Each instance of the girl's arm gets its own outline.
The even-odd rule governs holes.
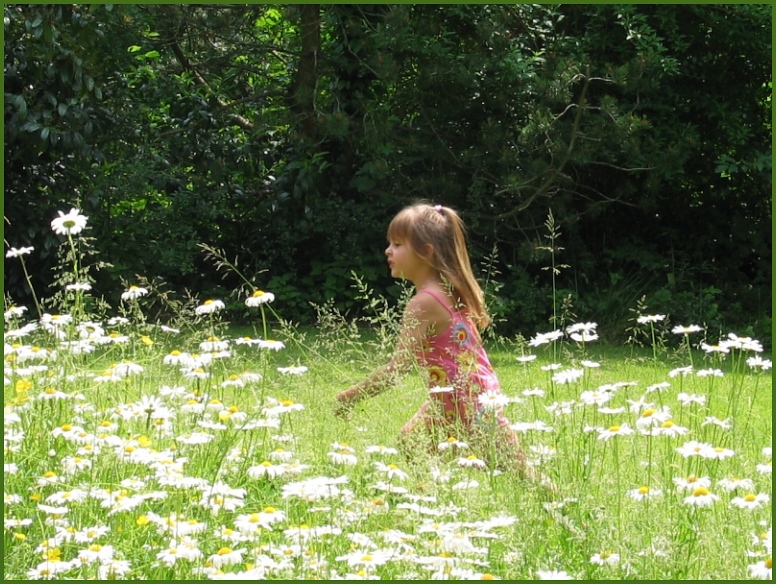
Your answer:
[[[421,350],[423,341],[431,323],[430,316],[428,299],[434,300],[428,295],[422,294],[415,296],[409,301],[402,320],[401,331],[391,360],[385,365],[377,369],[361,382],[339,393],[336,397],[339,405],[336,411],[340,415],[345,413],[356,403],[362,400],[379,394],[393,385],[412,368],[415,355]]]

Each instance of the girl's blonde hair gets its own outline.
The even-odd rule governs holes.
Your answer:
[[[389,240],[399,240],[409,244],[413,251],[426,260],[438,271],[449,284],[456,299],[465,308],[476,325],[480,330],[484,329],[490,321],[485,305],[483,291],[474,277],[467,248],[465,227],[460,217],[453,209],[439,205],[432,205],[425,203],[419,203],[403,208],[390,222],[387,234]],[[425,256],[428,244],[432,246],[433,252],[429,258]]]

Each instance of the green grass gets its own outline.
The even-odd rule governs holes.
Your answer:
[[[32,579],[56,572],[56,578],[198,579],[226,575],[273,579],[327,579],[374,576],[384,579],[535,579],[548,570],[561,570],[578,579],[744,579],[759,562],[770,562],[772,401],[770,371],[753,370],[744,361],[755,353],[734,350],[722,360],[694,351],[691,375],[671,377],[670,372],[689,363],[687,352],[663,350],[656,361],[651,349],[561,343],[534,348],[537,359],[523,365],[515,359],[524,350],[507,342],[491,343],[490,355],[506,394],[522,401],[508,404],[506,414],[516,424],[543,422],[551,431],[526,430],[519,435],[526,457],[558,486],[555,494],[516,476],[463,468],[451,454],[435,457],[367,454],[368,446],[395,447],[398,430],[426,398],[422,377],[411,373],[397,387],[358,406],[349,422],[333,416],[334,395],[386,360],[390,349],[388,328],[364,332],[341,321],[309,331],[274,330],[270,335],[285,342],[286,348],[278,352],[235,344],[237,337],[262,337],[263,324],[247,329],[218,328],[216,319],[191,319],[191,334],[174,336],[139,321],[122,326],[131,340],[125,345],[96,345],[93,354],[73,355],[42,329],[6,347],[5,430],[5,472],[5,579]],[[215,331],[229,343],[230,356],[201,367],[210,377],[196,380],[162,360],[173,350],[203,353],[197,345]],[[687,429],[683,436],[644,436],[636,429],[648,406],[632,406],[641,398],[657,410],[668,407],[673,424]],[[232,541],[216,532],[239,533],[239,519],[269,508],[284,512],[284,519],[241,541]],[[719,498],[706,508],[684,503],[694,490],[679,493],[674,480],[708,476],[708,491]],[[288,486],[325,477],[342,481],[328,488],[339,494],[314,500],[285,494]],[[169,529],[202,524],[190,537],[199,555],[168,565],[158,558],[175,543],[182,559],[182,537]],[[292,453],[291,461],[307,466],[300,474],[252,478],[264,460],[277,469],[280,447]],[[553,362],[577,369],[582,358],[600,363],[572,383],[556,383],[543,367]],[[724,460],[682,455],[675,450],[692,439],[735,452]],[[375,486],[389,480],[374,462],[394,464],[410,476],[389,481],[408,490],[406,494],[385,493]],[[114,382],[96,381],[112,365],[127,362],[143,366],[143,371]],[[305,408],[278,415],[276,426],[241,429],[246,422],[273,420],[264,411],[278,402]],[[604,405],[617,413],[602,413],[597,405],[578,405],[583,392],[608,389],[613,397]],[[731,501],[748,493],[768,496],[768,501],[752,511],[737,508]],[[33,345],[58,350],[53,360],[20,362]],[[247,371],[262,374],[262,381],[222,388],[223,381]],[[334,443],[354,449],[355,465],[333,462]],[[300,526],[332,531],[297,543],[291,530]],[[751,480],[751,486],[726,493],[719,481],[734,477]],[[220,485],[236,508],[213,508],[214,492]],[[74,532],[93,527],[106,528],[106,534],[76,542]],[[627,425],[636,432],[601,440],[599,431]],[[705,404],[681,405],[676,397],[682,392],[705,397]],[[643,487],[661,495],[636,502],[627,492]],[[304,375],[281,375],[276,367],[308,366]],[[58,494],[86,492],[82,500],[56,504]],[[219,559],[231,557],[226,549],[243,550],[237,563],[219,566]],[[83,437],[58,435],[66,425],[83,427]],[[110,495],[129,503],[125,511],[103,503]],[[48,387],[63,392],[65,400],[47,401]],[[708,415],[730,422],[729,430],[706,422]],[[159,399],[149,412],[139,405],[143,396]],[[68,474],[73,457],[92,463]],[[205,444],[186,443],[195,433],[211,436]],[[697,375],[703,369],[721,369],[722,377]],[[479,486],[463,490],[452,486],[474,480]],[[665,382],[671,386],[649,394],[646,388]],[[544,397],[522,395],[534,387],[543,390]],[[591,563],[597,553],[611,563]],[[42,482],[47,473],[57,474],[51,483]],[[444,483],[433,469],[450,475]],[[507,517],[502,526],[487,521]],[[40,509],[41,503],[63,509]]]

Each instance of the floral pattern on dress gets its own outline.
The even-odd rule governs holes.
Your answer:
[[[430,387],[436,387],[445,386],[449,385],[448,377],[447,374],[443,368],[436,366],[432,366],[428,368],[429,384]]]
[[[477,355],[470,351],[463,351],[456,356],[455,359],[459,367],[459,374],[467,374],[477,369]]]
[[[471,333],[467,325],[463,322],[458,322],[454,327],[452,332],[452,336],[454,341],[458,346],[463,347],[468,345],[470,341],[471,337]]]

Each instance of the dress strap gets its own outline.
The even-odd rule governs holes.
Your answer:
[[[451,316],[451,317],[456,316],[456,314],[449,305],[447,301],[441,295],[434,291],[429,289],[422,289],[418,292],[424,292],[430,295],[434,298],[441,304],[442,304]]]

